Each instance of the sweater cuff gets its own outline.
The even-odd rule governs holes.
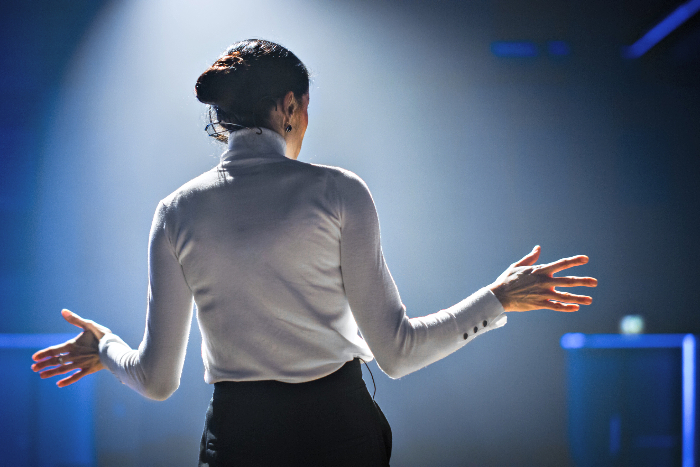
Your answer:
[[[106,333],[100,340],[98,346],[99,357],[102,364],[120,380],[115,370],[116,364],[116,355],[131,350],[131,348],[118,336],[111,333]],[[117,344],[115,345],[109,345],[111,344]]]
[[[482,288],[467,298],[445,310],[453,315],[464,343],[468,343],[476,337],[494,329],[504,326],[507,321],[504,308],[492,291],[487,288]]]

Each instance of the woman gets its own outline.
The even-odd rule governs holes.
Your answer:
[[[150,399],[165,400],[178,388],[194,301],[203,338],[202,351],[206,381],[216,386],[206,418],[200,453],[200,466],[239,465],[388,465],[391,448],[391,429],[362,382],[359,360],[376,358],[380,369],[396,379],[443,358],[485,332],[505,324],[504,312],[545,308],[573,312],[592,298],[556,291],[555,286],[596,286],[595,278],[552,277],[556,272],[588,262],[584,255],[537,266],[539,247],[504,272],[495,282],[448,309],[409,320],[382,255],[375,205],[363,180],[347,170],[297,161],[308,122],[309,78],[307,69],[288,49],[264,40],[246,40],[233,45],[196,81],[196,98],[210,106],[210,134],[229,143],[218,166],[189,182],[158,203],[149,240],[149,287],[146,332],[138,349],[133,349],[104,327],[63,309],[63,318],[84,330],[75,340],[35,353],[33,369],[44,378],[79,370],[58,383],[62,388],[106,367],[123,382]]]

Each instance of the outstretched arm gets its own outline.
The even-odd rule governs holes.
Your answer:
[[[58,368],[42,371],[41,377],[50,377],[80,368],[79,372],[59,382],[59,387],[71,384],[87,374],[107,368],[122,382],[146,397],[157,400],[165,400],[178,388],[183,365],[192,316],[192,294],[185,280],[182,269],[172,247],[166,228],[167,208],[161,201],[156,211],[149,238],[149,273],[148,306],[144,337],[138,348],[134,350],[108,329],[63,310],[64,318],[86,330],[80,335],[64,344],[46,349],[35,354],[34,359],[41,361],[32,366],[36,372],[60,364]]]
[[[554,286],[595,286],[595,278],[554,278],[551,274],[566,268],[585,263],[588,258],[581,256],[559,261],[548,265],[535,266],[540,251],[539,247],[520,261],[515,263],[490,286],[485,287],[453,306],[422,317],[408,318],[394,282],[385,263],[380,244],[379,225],[375,207],[369,191],[363,181],[349,171],[337,178],[341,219],[341,266],[346,294],[358,327],[373,353],[380,368],[392,378],[399,378],[445,357],[483,333],[506,324],[504,312],[540,308],[548,308],[563,311],[574,311],[581,304],[591,304],[591,298],[555,291]]]

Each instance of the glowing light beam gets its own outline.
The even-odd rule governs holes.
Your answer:
[[[39,349],[59,344],[75,337],[76,333],[55,333],[53,334],[0,334],[0,349]]]
[[[671,33],[700,10],[700,0],[689,0],[677,8],[659,23],[633,44],[622,48],[622,57],[626,59],[635,59],[640,57]]]
[[[535,57],[539,55],[538,47],[534,42],[526,41],[496,41],[491,43],[491,50],[493,54],[498,57]]]
[[[694,466],[694,448],[695,426],[695,396],[696,374],[696,342],[693,334],[688,334],[683,338],[682,345],[682,360],[683,400],[682,404],[683,408],[683,426],[682,463],[683,467],[690,467]]]

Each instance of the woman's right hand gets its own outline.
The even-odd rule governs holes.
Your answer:
[[[57,382],[58,387],[64,387],[74,383],[83,377],[96,372],[105,368],[99,359],[99,341],[105,334],[112,333],[109,329],[91,320],[87,320],[68,310],[61,311],[64,320],[84,330],[78,336],[62,344],[46,348],[35,353],[32,358],[35,362],[32,366],[32,370],[39,373],[41,378],[46,378],[64,374],[78,370],[66,378],[62,379]]]
[[[542,249],[537,245],[531,252],[519,261],[511,265],[489,288],[500,301],[505,311],[525,311],[537,309],[551,309],[556,311],[569,312],[577,311],[580,305],[588,305],[592,303],[592,297],[557,291],[554,287],[597,287],[597,279],[590,277],[553,277],[554,273],[576,266],[588,263],[588,256],[581,255],[563,259],[547,264],[535,265]]]

